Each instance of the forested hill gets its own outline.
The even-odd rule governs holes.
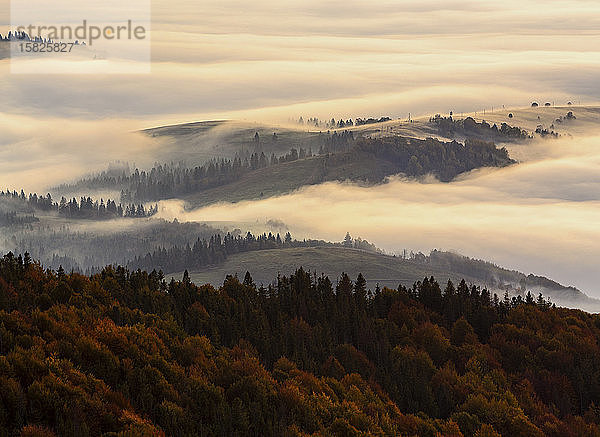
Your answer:
[[[352,132],[336,133],[330,136],[323,136],[323,142],[318,151],[292,148],[286,155],[277,156],[273,154],[269,156],[258,150],[260,143],[256,143],[257,150],[246,157],[239,155],[232,159],[213,160],[203,165],[191,168],[183,164],[175,165],[167,164],[155,165],[150,171],[136,170],[129,174],[116,175],[107,173],[83,180],[74,185],[59,187],[59,190],[73,191],[79,189],[104,189],[121,190],[121,203],[136,203],[172,198],[184,198],[194,206],[219,201],[235,201],[260,198],[283,193],[308,185],[337,180],[363,181],[369,183],[380,183],[388,176],[398,174],[414,177],[432,174],[444,182],[450,181],[459,174],[481,167],[500,167],[514,163],[505,148],[499,149],[492,143],[470,138],[463,144],[455,141],[443,142],[433,138],[421,139],[400,137],[368,138],[354,139]]]
[[[574,287],[565,286],[550,279],[503,268],[488,262],[449,252],[434,250],[428,256],[421,253],[407,253],[403,256],[386,255],[369,242],[358,238],[352,239],[348,234],[344,242],[336,243],[319,240],[294,240],[288,232],[284,237],[270,233],[255,236],[248,232],[245,236],[222,235],[216,234],[207,239],[198,239],[192,244],[187,243],[183,246],[161,247],[145,255],[136,257],[126,264],[132,269],[161,270],[170,276],[174,274],[179,276],[187,269],[193,281],[199,284],[210,283],[214,285],[221,285],[228,274],[243,275],[247,270],[251,272],[257,284],[268,284],[274,281],[278,274],[288,274],[303,266],[308,271],[336,277],[344,271],[362,270],[371,290],[378,286],[396,287],[400,284],[409,285],[432,274],[442,281],[464,279],[471,283],[480,285],[497,294],[524,295],[529,291],[535,294],[542,293],[559,305],[594,312],[600,312],[600,300],[592,298]]]
[[[438,114],[429,119],[429,123],[437,128],[440,134],[446,137],[454,138],[458,136],[485,139],[491,141],[501,141],[505,142],[516,141],[522,141],[533,138],[533,135],[525,130],[515,126],[511,126],[505,122],[499,125],[495,124],[491,125],[484,120],[478,122],[471,117],[467,117],[463,119],[455,119],[451,116],[447,117],[443,117]],[[570,116],[573,117],[573,113],[569,112]],[[513,118],[512,113],[509,118]]]
[[[411,288],[366,291],[363,275],[341,276],[335,288],[327,277],[313,277],[301,269],[267,289],[257,288],[249,273],[242,283],[232,276],[219,288],[194,286],[185,275],[182,281],[165,282],[160,274],[109,267],[91,277],[44,270],[29,258],[9,254],[0,260],[0,434],[5,435],[48,436],[128,435],[351,436],[524,436],[589,437],[600,434],[600,413],[596,405],[600,396],[600,316],[550,306],[542,297],[507,300],[492,298],[487,291],[461,283],[440,284],[428,277]]]

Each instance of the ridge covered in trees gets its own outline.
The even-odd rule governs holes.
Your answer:
[[[125,203],[166,199],[225,185],[239,180],[246,174],[266,168],[314,157],[313,148],[294,147],[284,154],[278,156],[273,153],[269,156],[260,150],[260,139],[257,131],[253,141],[254,152],[250,153],[248,149],[237,152],[234,158],[212,159],[202,165],[189,167],[182,163],[175,163],[156,164],[148,171],[137,169],[126,173],[124,169],[120,172],[110,169],[95,176],[83,179],[73,184],[62,185],[56,188],[59,191],[74,191],[80,189],[121,189],[121,202]],[[317,154],[322,155],[335,152],[348,150],[354,142],[354,136],[351,130],[324,134],[320,133],[320,146]]]
[[[224,235],[216,234],[207,239],[198,238],[193,245],[187,244],[182,247],[175,245],[169,248],[161,247],[150,253],[137,257],[128,264],[129,268],[150,270],[155,269],[167,272],[179,272],[187,269],[191,270],[222,263],[227,257],[236,253],[264,250],[298,247],[341,247],[359,249],[374,252],[381,252],[374,245],[360,238],[352,239],[348,232],[344,241],[340,243],[328,242],[321,240],[295,240],[288,231],[282,239],[279,233],[275,234],[270,232],[255,236],[251,232],[247,232],[245,236],[228,233]]]
[[[433,138],[421,139],[400,137],[370,138],[355,138],[351,130],[324,134],[322,144],[316,154],[311,150],[293,148],[285,155],[278,157],[273,153],[269,159],[263,152],[255,152],[246,157],[237,156],[231,159],[212,160],[203,165],[190,168],[183,164],[157,164],[149,171],[135,169],[132,173],[116,175],[112,172],[106,172],[91,178],[82,180],[74,185],[61,188],[72,190],[78,187],[116,189],[121,190],[121,203],[143,202],[180,197],[207,192],[216,187],[235,187],[235,183],[247,179],[256,186],[292,184],[294,189],[304,185],[339,180],[367,181],[373,183],[380,183],[388,176],[402,173],[411,177],[418,177],[428,174],[435,174],[442,182],[449,182],[459,174],[480,167],[509,165],[514,163],[505,148],[499,149],[492,143],[470,138],[462,144],[455,141],[443,142]],[[279,181],[279,171],[285,166],[287,172],[292,172],[296,163],[298,167],[294,180]],[[257,188],[257,198],[262,190]],[[306,165],[310,171],[306,175]]]
[[[249,272],[242,281],[229,276],[221,287],[195,286],[185,273],[182,280],[166,282],[160,272],[129,271],[121,267],[108,267],[91,277],[44,269],[26,254],[16,257],[11,252],[0,260],[0,426],[1,434],[81,436],[92,435],[268,435],[511,436],[596,436],[600,431],[600,410],[596,407],[600,394],[600,316],[552,306],[543,297],[501,298],[464,282],[441,286],[431,277],[407,287],[369,291],[361,274],[353,281],[343,273],[335,285],[326,277],[315,277],[300,269],[267,288],[256,287]]]

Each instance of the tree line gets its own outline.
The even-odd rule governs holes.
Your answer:
[[[79,203],[75,197],[68,201],[62,196],[57,208],[59,215],[69,218],[88,219],[95,219],[99,220],[106,219],[110,219],[118,217],[139,218],[151,217],[158,212],[158,205],[156,204],[146,209],[143,204],[138,204],[137,206],[133,203],[127,204],[124,208],[120,202],[117,206],[115,201],[108,199],[105,205],[103,198],[98,202],[89,197],[81,197]]]
[[[297,121],[298,124],[316,127],[324,127],[328,129],[340,129],[349,127],[365,125],[385,122],[391,120],[391,118],[386,116],[375,118],[374,117],[350,119],[345,120],[341,118],[337,121],[334,117],[329,120],[323,121],[316,117],[311,117],[306,120],[301,116]]]
[[[437,127],[438,131],[443,135],[453,135],[457,133],[468,136],[475,136],[485,138],[501,138],[504,140],[522,140],[532,138],[531,134],[525,130],[518,127],[514,127],[504,122],[499,125],[495,124],[491,125],[484,120],[478,122],[471,117],[467,117],[464,119],[455,120],[452,116],[446,117],[437,114],[430,118],[429,122]]]
[[[165,272],[180,272],[188,269],[192,270],[199,269],[207,266],[220,264],[233,254],[253,251],[303,247],[342,247],[360,249],[375,252],[380,252],[374,245],[360,238],[353,239],[348,232],[343,242],[339,243],[308,239],[300,240],[293,239],[289,231],[282,238],[280,234],[266,233],[254,236],[250,231],[244,235],[235,235],[228,233],[224,235],[216,234],[207,239],[199,237],[191,246],[188,242],[183,246],[174,245],[169,248],[161,247],[143,256],[137,256],[126,265],[132,269],[155,270],[161,270]]]
[[[39,196],[35,193],[25,194],[22,189],[20,192],[7,190],[8,191],[0,191],[0,200],[7,199],[20,202],[22,206],[28,207],[31,212],[30,219],[20,217],[21,221],[29,222],[38,221],[33,214],[33,210],[42,211],[55,211],[60,215],[67,218],[88,219],[101,220],[122,217],[132,217],[139,218],[150,217],[158,212],[158,205],[154,205],[147,209],[143,204],[137,204],[131,203],[124,206],[120,203],[116,204],[115,200],[107,199],[106,204],[103,199],[95,200],[88,196],[82,196],[79,201],[74,197],[68,200],[63,196],[59,202],[54,201],[50,193],[45,196]],[[17,220],[16,211],[10,213],[7,218],[12,217],[14,222]]]
[[[121,189],[120,199],[122,203],[127,204],[133,202],[145,202],[176,197],[228,184],[238,180],[248,173],[266,168],[315,156],[312,148],[294,147],[284,154],[278,156],[273,153],[268,156],[262,151],[236,153],[234,159],[213,159],[202,165],[190,167],[182,163],[173,163],[155,164],[149,171],[137,169],[128,174],[123,171],[119,175],[112,171],[103,172],[91,178],[83,179],[72,186],[62,186],[60,190],[71,190],[81,187],[115,189]],[[322,134],[318,135],[322,144],[319,148],[318,155],[347,150],[353,145],[354,139],[353,133],[348,131]],[[255,136],[256,149],[259,148],[259,138]]]

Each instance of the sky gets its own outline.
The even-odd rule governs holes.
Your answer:
[[[503,106],[526,106],[532,101],[598,103],[600,4],[596,1],[449,1],[240,1],[155,1],[151,2],[151,72],[147,74],[45,74],[11,74],[9,59],[0,59],[0,185],[38,190],[105,167],[108,159],[134,162],[140,166],[150,165],[161,144],[135,133],[137,129],[164,124],[221,118],[276,121],[299,117],[340,118],[387,115],[396,118],[452,111],[459,113]],[[452,249],[525,271],[544,274],[600,297],[600,275],[596,272],[599,208],[597,133],[592,132],[536,149],[538,153],[515,168],[471,173],[455,183],[443,185],[397,179],[382,187],[366,189],[349,185],[327,184],[277,199],[204,209],[189,217],[219,220],[230,217],[251,221],[268,217],[280,219],[300,232],[322,238],[341,239],[346,229],[391,251],[406,247],[427,252],[431,248]],[[0,33],[6,34],[10,24],[9,2],[0,2]],[[60,0],[52,3],[57,13],[68,10],[75,2]],[[313,204],[320,198],[329,199],[322,209]],[[307,214],[292,206],[303,201]],[[179,206],[170,203],[169,214]],[[331,215],[340,218],[333,227]]]
[[[52,115],[90,119],[112,118],[159,122],[221,117],[271,118],[311,111],[322,117],[332,114],[347,117],[376,112],[399,116],[451,110],[459,112],[500,105],[522,105],[532,99],[600,101],[596,74],[600,60],[597,38],[600,27],[600,5],[593,1],[380,1],[373,3],[358,1],[233,1],[151,1],[152,73],[135,75],[55,75],[49,87],[47,75],[2,75],[0,90],[4,105],[10,112],[40,116]],[[0,28],[9,29],[8,6],[0,17]],[[73,1],[56,1],[56,11],[68,10]]]

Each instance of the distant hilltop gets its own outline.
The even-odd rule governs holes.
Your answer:
[[[21,42],[23,41],[28,42],[49,43],[53,43],[57,41],[51,39],[38,36],[32,38],[27,32],[23,31],[9,31],[6,37],[0,34],[0,41],[13,42]],[[86,45],[85,41],[80,43],[77,39],[74,43],[76,45],[80,45],[84,46]]]

